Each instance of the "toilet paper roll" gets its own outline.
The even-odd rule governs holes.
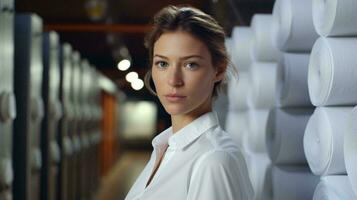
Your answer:
[[[261,109],[262,110],[250,110],[247,112],[248,116],[248,127],[249,131],[248,140],[249,149],[253,152],[260,153],[265,153],[267,152],[265,142],[265,130],[267,125],[267,121],[269,110],[265,110]]]
[[[289,52],[310,52],[315,41],[318,37],[313,25],[312,14],[312,5],[311,0],[277,0],[274,5],[273,12],[273,41],[276,46],[282,51]]]
[[[239,75],[238,79],[234,78],[230,79],[228,85],[228,91],[227,93],[229,105],[229,109],[232,110],[244,110],[248,109],[247,98],[247,94],[251,87],[251,82],[249,74],[245,72],[241,72]]]
[[[304,145],[304,151],[310,168],[314,174],[323,176],[327,175],[342,174],[346,174],[346,170],[344,161],[343,146],[345,128],[347,123],[348,116],[352,109],[352,107],[317,107],[307,124],[303,141]]]
[[[309,58],[309,54],[300,54],[284,53],[281,58],[278,64],[277,71],[277,75],[276,92],[277,96],[276,99],[276,103],[278,107],[293,107],[312,106],[309,95],[308,88],[308,74]]]
[[[277,70],[277,64],[273,63],[253,62],[251,67],[250,78],[251,76],[252,86],[251,93],[248,92],[248,107],[260,109],[268,109],[274,107],[275,101],[276,80]]]
[[[273,196],[273,200],[293,200],[312,199],[315,188],[319,181],[319,177],[312,174],[308,168],[303,166],[299,167],[300,166],[274,166],[272,170]]]
[[[357,2],[354,0],[312,0],[312,6],[313,22],[316,30],[319,35],[324,36],[357,36],[357,14],[356,10],[357,6]]]
[[[348,200],[357,200],[357,196],[355,195],[353,191],[350,183],[347,176],[323,176],[325,177],[321,177],[321,179],[319,183],[316,187],[313,197],[313,200],[335,200],[339,199]]]
[[[309,94],[313,105],[317,106],[338,105],[357,105],[357,78],[356,80],[357,73],[357,69],[356,65],[357,61],[357,57],[355,52],[357,52],[357,38],[325,38],[321,37],[316,42],[311,53],[309,65],[308,82]]]
[[[250,27],[249,27],[238,26],[233,28],[232,34],[233,52],[232,61],[239,71],[246,71],[249,69],[251,61],[251,52],[253,37],[253,33]]]
[[[272,15],[268,14],[255,14],[252,19],[251,24],[251,25],[253,32],[253,43],[251,55],[253,60],[257,61],[266,62],[276,62],[278,59],[280,53],[278,49],[274,46],[271,37],[272,39],[272,22],[273,18]]]
[[[348,117],[349,118],[347,123],[346,131],[344,139],[344,152],[346,168],[348,176],[348,177],[353,188],[354,192],[357,196],[357,147],[357,126],[356,122],[357,118],[357,106],[355,107],[354,107],[352,111]]]
[[[232,137],[237,143],[240,147],[243,145],[243,135],[245,131],[248,127],[247,124],[246,113],[244,112],[229,110],[227,114],[226,123],[226,130]]]
[[[305,129],[307,123],[310,117],[313,112],[313,108],[300,108],[278,109],[279,108],[270,110],[268,118],[266,133],[266,143],[269,156],[273,163],[278,164],[305,164],[307,163],[303,147],[303,141]]]
[[[267,172],[267,170],[271,163],[268,157],[265,153],[258,153],[246,152],[244,155],[246,159],[247,163],[248,171],[249,175],[254,191],[254,200],[260,200],[264,198],[262,197],[267,195],[264,192],[265,175]]]

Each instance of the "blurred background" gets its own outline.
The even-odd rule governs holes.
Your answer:
[[[357,149],[357,127],[347,123],[356,120],[357,110],[352,108],[357,104],[356,69],[357,57],[347,52],[357,52],[357,4],[355,0],[334,1],[312,0],[199,0],[175,1],[154,0],[150,1],[138,0],[51,0],[0,0],[0,200],[72,200],[76,199],[122,200],[150,158],[153,149],[151,141],[156,135],[171,126],[171,120],[157,99],[144,87],[144,77],[149,68],[147,51],[144,46],[144,37],[151,27],[150,23],[154,14],[167,5],[191,5],[213,16],[226,31],[226,47],[239,76],[228,80],[226,93],[220,95],[214,103],[214,109],[218,114],[221,127],[232,135],[244,154],[255,193],[255,199],[305,200],[330,195],[328,199],[356,199],[357,187],[356,155]]]

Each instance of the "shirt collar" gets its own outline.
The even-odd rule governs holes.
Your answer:
[[[173,135],[172,128],[173,127],[170,127],[168,128],[155,137],[152,141],[152,146],[155,148],[157,148],[165,146],[168,144],[168,139]]]
[[[218,125],[218,118],[216,112],[209,112],[202,115],[178,131],[169,138],[168,143],[170,147],[170,148],[177,149],[182,149],[188,145],[209,129],[217,125]]]
[[[209,129],[217,125],[218,125],[218,120],[217,113],[213,111],[214,112],[209,112],[204,114],[197,118],[181,129],[174,134],[173,135],[172,128],[173,127],[170,127],[154,138],[152,143],[154,147],[154,148],[158,146],[163,146],[166,144],[168,144],[170,148],[175,149],[182,149],[193,141]]]

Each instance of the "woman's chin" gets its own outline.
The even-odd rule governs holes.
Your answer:
[[[169,106],[164,106],[164,107],[166,111],[169,115],[179,115],[187,113],[188,110],[190,110],[186,108],[181,105],[180,106],[178,105],[167,105]]]

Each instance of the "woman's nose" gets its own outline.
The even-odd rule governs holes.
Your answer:
[[[182,72],[181,72],[179,67],[177,66],[173,66],[175,67],[172,67],[169,73],[169,75],[168,82],[170,86],[174,86],[177,87],[182,86],[184,82],[183,81]]]

